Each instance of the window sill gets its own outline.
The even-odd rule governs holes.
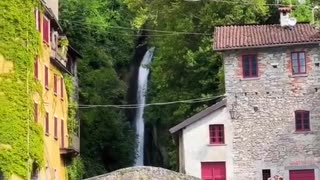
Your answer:
[[[294,131],[293,134],[312,134],[315,132],[308,130],[304,130],[306,131]]]
[[[49,90],[49,87],[47,86],[44,87],[46,88],[44,89]]]
[[[227,146],[227,144],[208,144],[208,146]]]
[[[61,101],[64,101],[64,98],[61,98]]]
[[[49,133],[45,133],[46,136],[49,136]]]
[[[288,76],[292,78],[299,77],[307,77],[309,75],[307,74],[293,74],[295,75],[290,75]]]
[[[243,77],[241,80],[241,81],[245,81],[258,80],[261,78],[259,77],[246,77],[248,78]]]
[[[58,137],[54,137],[54,138],[57,142],[58,138]]]
[[[57,96],[57,92],[54,92],[54,96]]]

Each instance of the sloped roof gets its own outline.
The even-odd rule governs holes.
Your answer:
[[[293,45],[302,44],[316,44],[320,42],[320,35],[318,31],[311,25],[307,23],[299,23],[290,28],[286,27],[282,27],[278,24],[266,25],[237,25],[216,27],[214,35],[214,50],[219,51],[234,49],[252,48],[263,47],[272,47]]]
[[[189,125],[199,120],[217,110],[225,106],[226,106],[227,99],[222,99],[222,100],[213,105],[206,109],[185,120],[177,125],[173,127],[169,130],[171,134],[173,134],[184,128]]]

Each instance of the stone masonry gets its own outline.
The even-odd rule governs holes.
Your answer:
[[[316,176],[320,177],[318,164],[320,166],[320,77],[319,56],[320,50],[318,46],[298,46],[244,50],[239,50],[227,51],[223,53],[224,59],[225,79],[228,107],[230,109],[234,107],[236,114],[236,118],[232,120],[233,132],[233,159],[235,176],[235,180],[262,179],[262,169],[271,169],[271,175],[279,175],[284,177],[284,179],[289,179],[289,170],[296,169],[312,168],[316,169]],[[255,78],[244,79],[242,73],[242,55],[246,54],[256,54],[258,59],[259,77]],[[307,74],[303,75],[292,75],[291,60],[291,52],[296,52],[298,51],[304,51],[306,55],[307,70]],[[310,120],[311,132],[295,132],[295,121],[294,112],[297,110],[305,110],[310,111]]]

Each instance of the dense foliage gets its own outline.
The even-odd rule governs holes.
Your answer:
[[[28,167],[31,171],[33,164],[37,168],[44,166],[44,153],[43,132],[41,127],[33,121],[33,101],[31,97],[37,92],[41,95],[41,86],[33,79],[33,64],[35,56],[40,54],[41,45],[39,32],[35,28],[34,8],[39,6],[38,2],[34,0],[27,0],[23,1],[17,0],[2,0],[0,3],[0,8],[2,12],[0,15],[0,61],[1,65],[0,80],[0,170],[7,178],[13,174],[20,175],[23,179],[27,179],[28,171]],[[11,71],[5,72],[1,71],[5,69],[9,70],[12,67]]]
[[[128,69],[134,49],[134,43],[140,36],[146,36],[148,46],[156,46],[156,52],[151,68],[151,75],[147,102],[152,103],[217,96],[224,93],[222,57],[212,50],[212,33],[215,26],[233,24],[258,23],[279,23],[279,16],[275,6],[267,6],[266,3],[274,3],[274,0],[251,0],[246,3],[236,3],[239,1],[212,1],[206,0],[195,2],[180,0],[62,0],[62,23],[71,41],[84,57],[79,64],[79,72],[81,93],[80,104],[126,104],[125,98],[127,87],[125,82],[129,74]],[[134,157],[134,133],[128,123],[122,110],[109,108],[94,108],[90,109],[81,109],[82,132],[81,147],[87,177],[122,167],[132,165]],[[190,104],[179,104],[163,106],[154,106],[146,108],[147,137],[146,146],[146,164],[161,166],[173,169],[177,169],[176,158],[176,148],[168,131],[169,128],[215,102],[213,101]],[[300,21],[310,21],[310,7],[298,5],[296,9],[294,15]],[[297,5],[297,2],[292,0],[293,4]],[[306,5],[311,5],[308,0]]]
[[[156,54],[152,66],[151,84],[149,88],[148,101],[152,103],[157,102],[162,102],[186,99],[191,99],[216,96],[223,93],[223,79],[222,60],[220,56],[212,50],[212,34],[214,26],[232,24],[255,23],[266,19],[268,8],[264,6],[265,0],[254,0],[252,5],[235,4],[205,1],[199,2],[188,2],[181,0],[170,1],[156,0],[151,1],[141,0],[126,0],[131,10],[135,12],[135,26],[143,24],[150,29],[156,29],[175,32],[156,34],[162,36],[150,36],[150,41],[156,48]],[[180,104],[165,106],[155,106],[147,109],[147,127],[152,130],[150,133],[152,137],[149,141],[149,160],[148,164],[163,166],[167,168],[176,169],[176,148],[172,142],[168,129],[186,118],[191,116],[214,102],[213,100],[206,103]],[[192,32],[187,34],[179,33],[173,33],[176,32]],[[141,11],[134,11],[140,7]]]
[[[120,79],[121,72],[126,71],[133,52],[134,37],[130,36],[117,36],[118,30],[111,27],[114,26],[129,26],[130,16],[124,5],[120,1],[92,0],[61,0],[60,19],[71,45],[74,45],[83,57],[79,62],[78,66],[80,86],[80,104],[92,105],[99,104],[125,104],[127,88],[126,84],[123,79]],[[85,170],[84,176],[88,177],[100,174],[120,168],[132,165],[135,155],[135,133],[126,120],[125,112],[121,109],[99,108],[80,109],[81,129],[81,155],[84,162]],[[127,32],[128,35],[132,35],[132,32]]]

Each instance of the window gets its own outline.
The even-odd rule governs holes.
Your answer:
[[[32,166],[31,180],[39,180],[39,174],[38,167],[34,162]]]
[[[54,180],[58,180],[58,174],[56,169],[54,169]]]
[[[39,31],[41,31],[41,13],[40,12],[36,7],[35,11],[35,15],[36,29]]]
[[[64,148],[64,120],[61,120],[61,148]]]
[[[294,52],[291,54],[292,68],[292,73],[295,74],[305,74],[306,72],[306,67],[305,52]]]
[[[35,101],[34,106],[34,118],[35,122],[38,122],[38,105]]]
[[[46,178],[44,179],[49,180],[50,180],[50,172],[49,167],[46,167],[46,171],[45,172]]]
[[[256,55],[244,55],[242,60],[243,72],[243,77],[246,78],[254,77],[258,77],[258,66],[257,59]]]
[[[65,99],[64,98],[64,87],[63,83],[64,85],[63,77],[61,77],[60,82],[60,86],[61,90],[60,88],[61,92],[61,100]]]
[[[45,66],[45,88],[47,89],[49,88],[48,84],[49,86],[49,70],[47,66]]]
[[[58,126],[58,118],[56,117],[54,117],[54,137],[57,141],[58,137],[58,128],[57,130]]]
[[[58,79],[56,74],[54,74],[54,95],[57,95],[57,85],[58,81],[57,83]]]
[[[49,114],[50,113],[46,112],[45,119],[45,133],[48,137],[49,135]]]
[[[43,41],[47,44],[49,44],[50,40],[50,20],[45,16],[44,15],[43,24]]]
[[[309,111],[304,111],[298,110],[300,111],[295,111],[295,119],[296,131],[309,131],[310,129],[310,117],[309,119],[310,114]]]
[[[222,125],[211,125],[209,126],[210,140],[210,144],[224,144],[224,126]]]
[[[269,169],[263,169],[262,172],[263,180],[269,180],[267,179],[271,177],[271,170]]]
[[[39,61],[38,56],[37,56],[34,61],[34,76],[37,81],[39,79],[38,75],[39,75],[38,71],[38,67]]]

